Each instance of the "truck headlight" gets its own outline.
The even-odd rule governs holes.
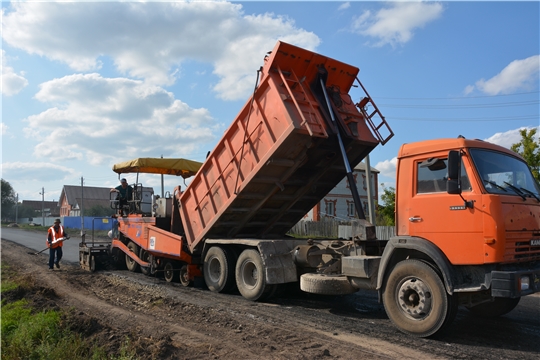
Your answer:
[[[520,283],[521,291],[528,290],[529,290],[530,286],[530,280],[529,276],[521,276],[520,281]]]

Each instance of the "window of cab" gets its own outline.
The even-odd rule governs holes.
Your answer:
[[[448,178],[447,169],[447,165],[448,159],[430,158],[417,163],[417,175],[416,184],[417,194],[433,193],[446,192],[446,183]],[[461,168],[461,187],[463,192],[470,191],[472,190],[468,175],[462,161]]]

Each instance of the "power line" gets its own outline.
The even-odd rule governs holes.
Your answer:
[[[457,104],[453,105],[437,104],[430,105],[408,104],[378,104],[379,107],[393,108],[418,109],[471,109],[494,108],[505,107],[528,106],[536,105],[540,104],[540,101],[537,100],[533,101],[511,102],[504,103],[488,104]]]
[[[423,100],[427,101],[436,100],[464,100],[480,98],[492,98],[507,97],[525,95],[540,94],[540,91],[534,91],[532,92],[527,92],[510,94],[488,95],[454,97],[444,97],[422,98],[420,97],[416,98],[394,97],[380,97],[378,96],[373,99],[402,100]]]
[[[505,121],[519,121],[526,120],[539,119],[540,117],[539,115],[524,115],[526,116],[502,117],[494,117],[472,118],[439,118],[435,117],[431,118],[404,117],[395,117],[391,116],[385,118],[388,120],[420,121],[439,122],[482,122]]]

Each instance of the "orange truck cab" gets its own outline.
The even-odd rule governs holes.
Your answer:
[[[517,306],[520,297],[540,291],[540,188],[523,158],[508,149],[483,141],[460,138],[432,140],[402,145],[398,155],[396,197],[396,235],[386,244],[378,270],[377,287],[381,292],[389,318],[403,331],[414,335],[429,334],[438,326],[442,329],[455,314],[455,309],[459,304],[482,316],[497,316],[507,313]],[[439,320],[430,325],[430,317],[421,314],[435,311],[445,307],[446,315],[441,313]],[[447,296],[441,296],[435,304],[434,292],[443,284]],[[430,269],[439,275],[429,280]],[[428,306],[420,305],[427,300]]]

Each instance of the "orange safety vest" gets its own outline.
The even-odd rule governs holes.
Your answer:
[[[52,245],[50,245],[48,239],[51,238],[53,242],[56,240],[65,236],[64,231],[63,225],[59,225],[59,232],[55,231],[54,226],[53,224],[48,230],[47,247],[50,248],[50,247],[55,248],[59,246],[62,247],[63,245],[63,241],[57,243]]]

